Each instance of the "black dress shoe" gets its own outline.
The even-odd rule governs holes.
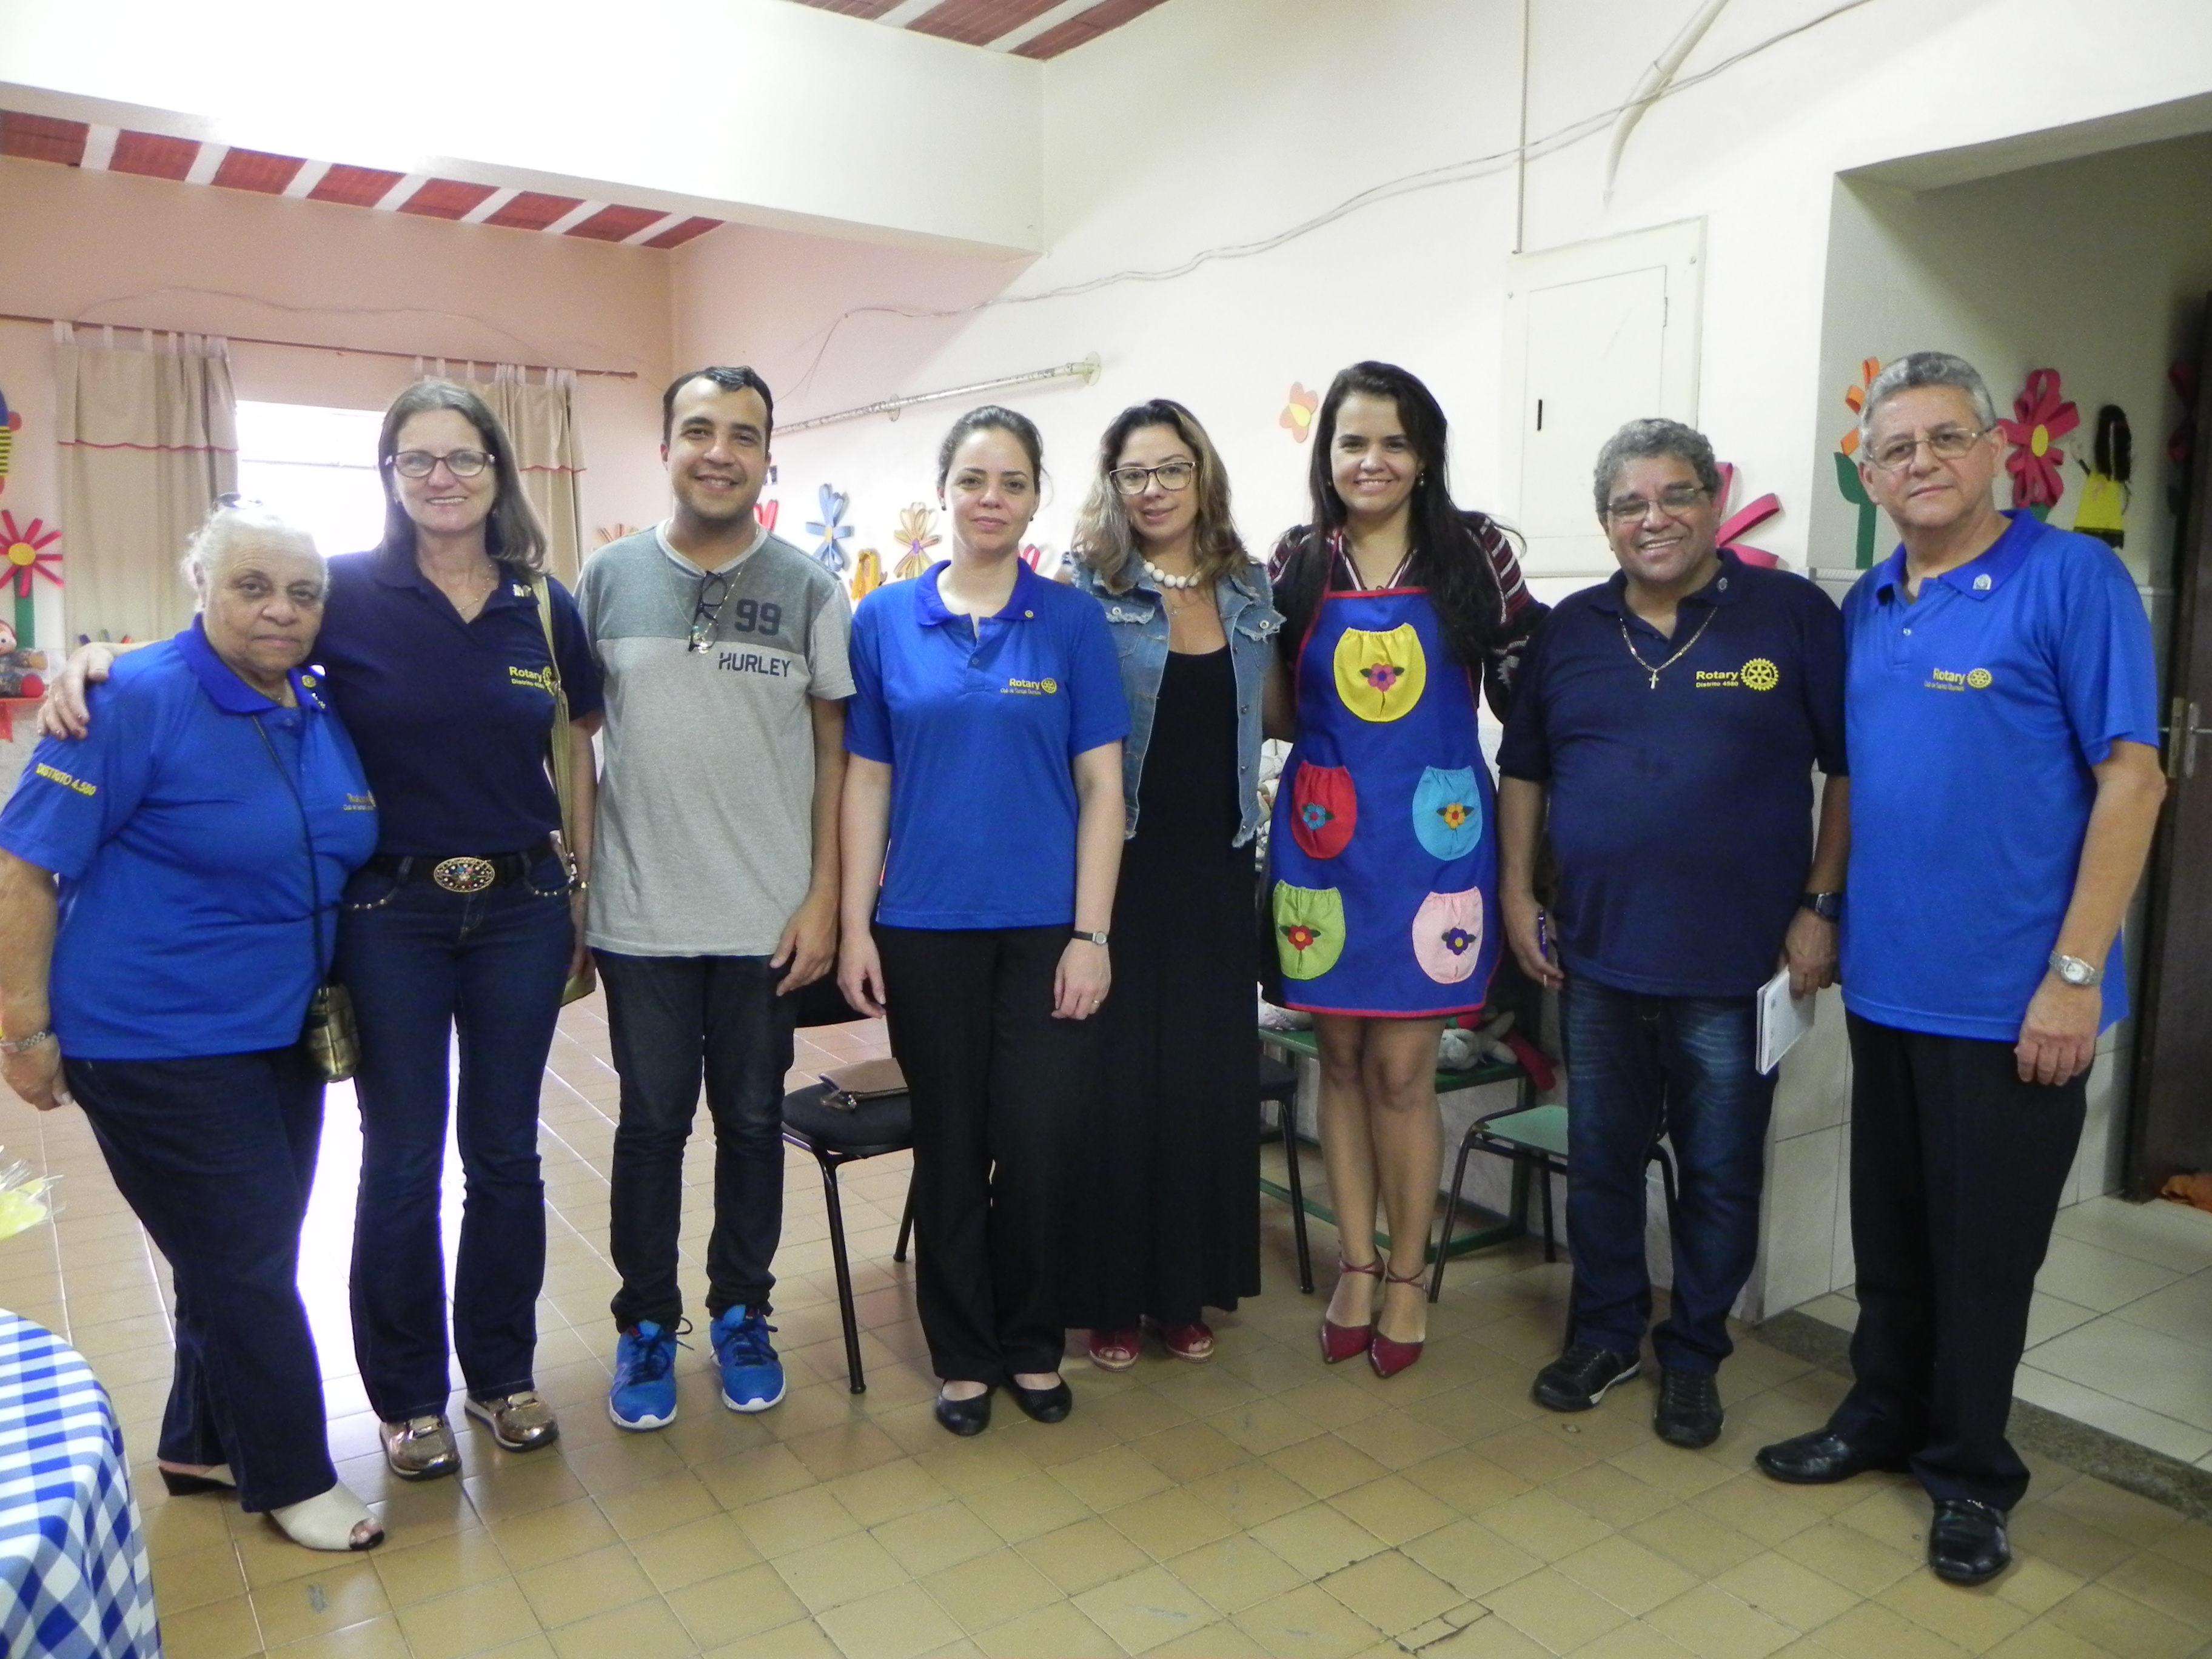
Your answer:
[[[940,1393],[935,1402],[934,1415],[942,1426],[957,1435],[965,1437],[981,1434],[988,1425],[991,1414],[991,1393],[988,1389],[982,1395],[966,1399],[952,1400]]]
[[[2002,1572],[2011,1563],[2005,1514],[1993,1506],[1976,1500],[1936,1499],[1928,1540],[1928,1561],[1935,1574],[1948,1582],[1965,1585],[1981,1584]]]
[[[1534,1401],[1553,1411],[1570,1413],[1594,1408],[1613,1386],[1638,1376],[1640,1364],[1637,1354],[1611,1352],[1590,1345],[1575,1344],[1539,1373],[1531,1390]]]
[[[1714,1375],[1661,1368],[1659,1397],[1653,1420],[1654,1431],[1667,1443],[1694,1450],[1711,1445],[1717,1440],[1723,1426],[1724,1413]]]
[[[1033,1420],[1047,1424],[1060,1422],[1071,1413],[1073,1400],[1072,1390],[1064,1379],[1044,1389],[1032,1389],[1010,1380],[1008,1387],[1020,1409]]]
[[[1909,1465],[1902,1456],[1886,1456],[1852,1443],[1826,1428],[1760,1449],[1754,1457],[1758,1467],[1771,1478],[1791,1484],[1833,1484],[1869,1471],[1903,1472]]]

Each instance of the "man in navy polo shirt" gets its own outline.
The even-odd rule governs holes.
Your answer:
[[[1574,1279],[1566,1347],[1535,1379],[1534,1398],[1556,1412],[1589,1410],[1613,1385],[1636,1376],[1651,1303],[1644,1246],[1646,1160],[1663,1132],[1680,1165],[1671,1313],[1651,1335],[1662,1376],[1654,1430],[1673,1445],[1708,1446],[1723,1426],[1716,1372],[1733,1348],[1725,1320],[1756,1258],[1765,1144],[1775,1079],[1755,1070],[1755,993],[1785,962],[1800,995],[1832,982],[1849,791],[1844,761],[1842,630],[1836,605],[1805,579],[1746,563],[1716,546],[1722,483],[1709,441],[1678,422],[1632,421],[1607,443],[1595,468],[1595,502],[1621,570],[1607,582],[1571,595],[1550,615],[1531,648],[1500,753],[1500,900],[1510,942],[1527,973],[1562,992],[1571,1096],[1568,1217]],[[1540,910],[1532,882],[1547,810],[1561,879],[1555,912]],[[1826,773],[1815,847],[1811,775]]]
[[[1899,530],[1902,546],[1856,584],[1846,603],[1848,735],[1856,774],[1842,969],[1853,1060],[1852,1223],[1860,1313],[1852,1346],[1855,1386],[1822,1430],[1760,1450],[1759,1467],[1780,1480],[1826,1484],[1873,1468],[1911,1468],[1936,1502],[1928,1559],[1942,1578],[1978,1583],[2008,1565],[2005,1514],[2026,1492],[2029,1473],[2004,1437],[2036,1278],[2084,1120],[2086,1083],[2100,1032],[2127,1012],[2117,933],[2148,853],[2165,786],[2158,762],[2154,666],[2147,617],[2125,568],[2106,544],[1993,506],[2003,444],[1985,384],[1969,363],[1942,353],[1916,353],[1893,362],[1871,386],[1861,422],[1860,477]]]

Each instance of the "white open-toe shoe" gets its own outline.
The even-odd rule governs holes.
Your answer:
[[[359,1498],[341,1483],[311,1498],[269,1510],[270,1518],[294,1541],[309,1548],[327,1551],[360,1551],[374,1547],[384,1541],[386,1533]]]

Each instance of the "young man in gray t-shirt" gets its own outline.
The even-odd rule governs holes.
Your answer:
[[[623,1283],[611,1306],[621,1334],[608,1409],[621,1428],[655,1430],[677,1413],[672,1367],[682,1304],[677,1274],[683,1160],[702,1079],[716,1136],[715,1216],[708,1258],[709,1328],[726,1407],[750,1413],[778,1404],[786,1385],[765,1321],[782,1215],[781,1097],[793,1053],[794,991],[826,973],[834,957],[838,885],[836,817],[843,774],[850,605],[832,574],[758,524],[753,510],[768,471],[773,400],[750,368],[709,368],[678,377],[664,395],[664,453],[677,506],[669,520],[604,547],[586,563],[576,596],[605,677],[606,702],[588,933],[605,988],[621,1099],[611,1177],[611,1249]]]

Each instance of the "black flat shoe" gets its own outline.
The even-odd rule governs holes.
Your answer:
[[[981,1433],[990,1424],[992,1397],[988,1389],[982,1395],[963,1400],[949,1399],[941,1394],[936,1399],[933,1413],[941,1425],[956,1435],[967,1438]]]
[[[1659,1397],[1653,1420],[1654,1431],[1667,1443],[1687,1449],[1702,1449],[1716,1442],[1725,1422],[1715,1376],[1661,1368]]]
[[[1017,1382],[1008,1382],[1009,1389],[1019,1408],[1033,1420],[1047,1424],[1060,1422],[1071,1413],[1073,1401],[1072,1390],[1064,1379],[1045,1389],[1031,1389]]]
[[[1990,1504],[1974,1500],[1936,1500],[1928,1540],[1928,1561],[1932,1571],[1946,1582],[1965,1585],[1978,1585],[2002,1573],[2011,1563],[2005,1514]]]
[[[228,1465],[216,1465],[205,1474],[194,1474],[162,1467],[158,1470],[168,1495],[179,1497],[209,1493],[226,1493],[234,1495],[237,1489],[234,1480],[216,1476],[218,1469],[223,1477],[228,1474]]]
[[[1818,1485],[1841,1482],[1869,1471],[1904,1472],[1909,1466],[1904,1456],[1887,1456],[1854,1443],[1826,1428],[1759,1449],[1754,1458],[1759,1468],[1770,1477],[1787,1483]]]
[[[1535,1402],[1554,1412],[1572,1413],[1594,1409],[1610,1389],[1637,1376],[1640,1369],[1638,1354],[1614,1352],[1591,1345],[1574,1344],[1539,1373],[1530,1390]]]

